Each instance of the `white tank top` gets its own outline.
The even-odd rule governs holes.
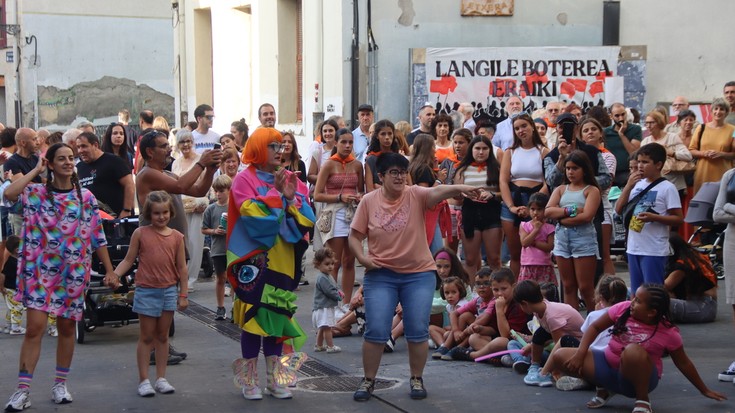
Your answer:
[[[536,147],[528,149],[520,147],[511,150],[511,181],[521,180],[525,180],[543,183],[544,179],[543,163],[541,157],[541,149]]]

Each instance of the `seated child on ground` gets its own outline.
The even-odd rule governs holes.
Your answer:
[[[524,312],[537,318],[540,327],[533,333],[531,355],[531,364],[524,379],[524,384],[545,387],[553,385],[550,374],[542,375],[540,366],[543,349],[550,342],[557,343],[564,335],[570,335],[578,339],[582,337],[581,327],[584,320],[576,309],[567,304],[550,302],[545,300],[538,284],[531,280],[525,280],[518,283],[514,290],[514,300],[519,303]]]
[[[513,287],[515,283],[515,278],[509,267],[493,271],[491,285],[494,298],[484,313],[478,317],[467,329],[471,333],[469,341],[470,347],[456,347],[450,353],[454,360],[469,360],[506,349],[511,335],[511,330],[528,333],[527,323],[529,318],[513,299]]]
[[[475,275],[475,289],[477,296],[461,307],[450,314],[452,332],[447,337],[442,346],[448,349],[451,349],[458,345],[463,346],[467,346],[471,333],[467,331],[467,327],[475,321],[476,317],[484,313],[492,299],[491,278],[492,270],[486,267],[482,267]],[[444,360],[452,360],[451,356],[444,354],[441,358]]]

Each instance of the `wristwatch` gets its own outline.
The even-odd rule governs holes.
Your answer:
[[[121,210],[127,212],[132,213],[133,211],[133,210],[128,208],[124,208]]]

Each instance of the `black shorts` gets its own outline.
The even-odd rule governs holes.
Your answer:
[[[462,207],[462,226],[466,238],[472,238],[474,235],[474,231],[482,231],[495,228],[501,228],[501,203],[494,199],[487,202],[475,202],[465,198]]]
[[[9,220],[9,207],[0,207],[0,234],[2,237],[2,241],[6,240],[8,236],[13,234],[12,228],[11,224]]]
[[[227,259],[225,255],[218,255],[220,256],[215,256],[211,257],[214,265],[215,273],[216,274],[223,274],[226,272],[227,266]]]

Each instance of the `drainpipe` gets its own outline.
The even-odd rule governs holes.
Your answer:
[[[356,117],[356,111],[359,104],[359,13],[358,9],[359,5],[357,0],[353,0],[353,30],[352,37],[351,60],[351,110],[352,128],[356,128],[358,124]]]

